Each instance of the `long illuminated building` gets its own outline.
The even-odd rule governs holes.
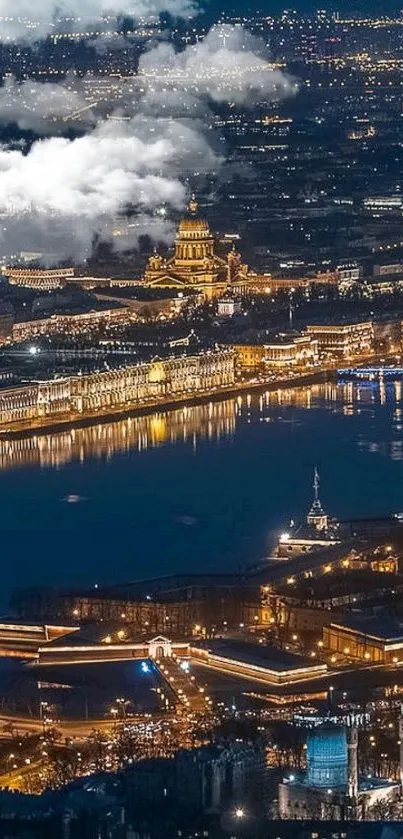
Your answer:
[[[205,352],[195,355],[174,357],[126,366],[118,369],[73,376],[52,380],[36,382],[0,391],[0,429],[27,429],[59,422],[69,422],[86,416],[90,417],[159,404],[191,397],[197,394],[209,393],[216,388],[232,385],[235,381],[234,354],[232,350],[225,349]]]
[[[42,335],[46,336],[63,333],[70,336],[79,335],[86,330],[97,329],[104,325],[119,324],[129,324],[133,318],[129,309],[125,307],[106,309],[77,314],[56,314],[49,317],[14,324],[12,328],[12,341],[19,342],[36,338]]]

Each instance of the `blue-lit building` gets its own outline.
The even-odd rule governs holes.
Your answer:
[[[346,729],[331,723],[310,732],[307,742],[307,783],[310,787],[319,788],[345,789],[348,783],[348,755]]]
[[[368,811],[377,804],[395,800],[400,794],[400,783],[380,778],[360,778],[358,772],[358,733],[356,727],[347,727],[326,721],[323,725],[309,732],[307,740],[307,770],[297,776],[291,773],[279,784],[279,814],[282,819],[328,819],[342,820],[363,818]]]

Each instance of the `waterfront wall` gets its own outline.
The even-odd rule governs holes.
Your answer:
[[[179,356],[147,363],[130,365],[117,369],[34,383],[0,391],[0,429],[35,426],[36,422],[46,424],[63,417],[74,419],[83,416],[122,409],[137,408],[154,400],[157,405],[160,400],[207,393],[216,388],[231,386],[235,381],[235,369],[234,352],[228,348],[187,356]]]

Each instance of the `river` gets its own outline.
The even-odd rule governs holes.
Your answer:
[[[310,503],[313,467],[317,466],[321,476],[321,500],[329,514],[344,517],[380,515],[403,509],[402,381],[392,381],[385,384],[331,383],[235,398],[208,405],[195,406],[81,428],[66,429],[25,438],[0,441],[0,516],[2,531],[2,604],[6,604],[10,591],[18,585],[90,585],[134,579],[177,571],[234,570],[264,554],[290,519],[304,516]]]

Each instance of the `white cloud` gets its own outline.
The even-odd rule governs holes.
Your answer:
[[[203,41],[177,54],[169,44],[159,44],[141,58],[139,80],[122,99],[123,111],[136,114],[133,118],[102,121],[85,136],[72,140],[54,137],[35,142],[27,155],[21,150],[0,148],[0,253],[11,254],[22,250],[45,251],[79,262],[91,253],[94,240],[113,241],[115,246],[134,246],[142,234],[148,233],[156,241],[172,237],[172,226],[157,213],[162,204],[179,211],[186,202],[186,177],[219,170],[223,158],[212,149],[213,137],[206,133],[212,122],[209,103],[227,101],[245,105],[276,99],[294,93],[296,88],[292,78],[268,65],[263,44],[238,27],[218,26],[212,29]],[[15,82],[8,82],[9,88],[0,92],[0,122],[11,117],[21,125],[49,123],[50,114],[61,116],[82,95],[63,86],[43,85],[27,82],[18,87]],[[128,237],[114,238],[113,231],[118,221],[128,210],[134,220]],[[15,102],[7,102],[15,90]]]
[[[194,0],[34,0],[0,0],[0,41],[35,41],[62,30],[66,27],[66,19],[75,18],[74,32],[78,23],[81,30],[97,24],[106,16],[115,17],[121,15],[130,16],[137,20],[150,18],[163,12],[168,12],[173,15],[187,17],[195,12]]]
[[[136,224],[130,244],[134,244],[140,235],[148,233],[156,240],[169,234],[171,229],[155,212],[164,203],[177,210],[185,205],[186,189],[178,175],[183,173],[219,165],[219,160],[200,133],[181,123],[162,119],[151,121],[137,118],[129,122],[101,123],[93,132],[74,140],[52,138],[36,142],[25,156],[21,151],[0,149],[0,248],[8,254],[18,250],[43,250],[45,242],[47,251],[60,253],[60,258],[80,261],[91,253],[94,236],[109,242],[117,218],[129,207],[136,213]]]
[[[87,104],[78,88],[74,89],[74,82],[68,78],[63,84],[42,83],[29,80],[19,83],[13,78],[6,78],[4,85],[0,89],[0,124],[8,124],[14,122],[23,130],[31,130],[39,134],[52,134],[65,129],[70,123],[72,113],[85,109],[80,125],[86,126],[95,124],[95,118],[92,110],[87,108]]]
[[[224,24],[212,27],[204,39],[180,52],[176,52],[171,44],[162,43],[141,56],[139,69],[148,87],[155,92],[168,90],[178,91],[182,90],[200,97],[207,97],[216,102],[233,102],[237,104],[251,105],[258,101],[280,99],[295,93],[297,89],[295,81],[287,74],[271,66],[265,53],[265,46],[261,40],[253,36],[242,27]]]

